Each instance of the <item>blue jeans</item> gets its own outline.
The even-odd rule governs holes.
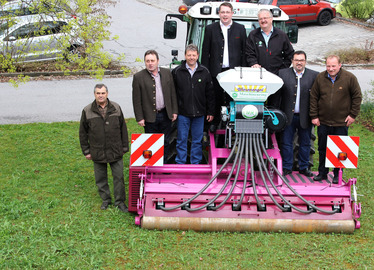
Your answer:
[[[166,110],[164,110],[156,114],[156,121],[154,122],[146,122],[144,127],[145,133],[159,133],[164,134],[164,163],[166,163],[169,152],[169,140],[171,128],[171,121],[168,117]]]
[[[190,164],[199,164],[202,159],[202,143],[204,123],[204,116],[196,117],[187,117],[179,114],[178,118],[178,122],[177,149],[177,155],[175,160],[177,164],[185,164],[187,159],[187,145],[190,128],[191,130],[191,134],[192,140],[191,145]]]
[[[335,127],[323,125],[321,124],[318,128],[317,132],[318,134],[318,141],[319,161],[318,172],[323,175],[327,175],[330,169],[325,167],[326,152],[327,144],[327,136],[330,135],[348,135],[348,127],[346,126],[339,126]],[[334,175],[336,178],[339,174],[339,168],[335,168],[333,169]]]
[[[300,119],[299,115],[294,115],[291,124],[287,125],[283,133],[283,140],[281,149],[283,165],[282,163],[283,169],[292,170],[293,164],[293,145],[294,135],[297,129],[298,136],[299,140],[299,147],[298,158],[299,170],[307,169],[309,166],[309,160],[311,144],[310,145],[311,136],[311,132],[312,126],[305,129],[300,126]]]

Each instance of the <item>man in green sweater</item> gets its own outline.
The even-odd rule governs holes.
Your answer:
[[[361,90],[357,78],[351,73],[341,68],[341,62],[339,57],[335,55],[329,55],[326,60],[326,71],[321,72],[317,77],[312,87],[310,95],[310,115],[313,124],[317,126],[319,158],[319,165],[318,170],[319,174],[313,179],[317,181],[326,180],[329,169],[325,167],[327,135],[348,135],[348,128],[355,120],[359,113],[362,99]],[[339,168],[334,168],[334,174],[333,183],[338,184]]]

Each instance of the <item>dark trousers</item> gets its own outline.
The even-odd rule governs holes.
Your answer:
[[[156,114],[156,121],[154,122],[146,122],[144,127],[145,133],[163,133],[164,135],[164,163],[166,163],[169,152],[169,143],[171,127],[171,121],[168,117],[166,110],[167,109],[165,109],[160,112]]]
[[[285,130],[283,132],[281,151],[283,162],[283,169],[292,170],[293,164],[293,145],[294,135],[297,129],[299,142],[298,159],[299,170],[307,169],[309,166],[309,159],[311,146],[310,142],[311,138],[311,132],[312,126],[305,129],[301,127],[300,122],[300,115],[294,114],[291,124],[286,126]]]
[[[342,136],[348,135],[348,127],[346,126],[341,126],[335,127],[324,125],[321,124],[317,129],[318,139],[319,162],[318,172],[323,175],[327,175],[330,169],[325,167],[326,152],[327,142],[327,136],[330,135],[344,135]],[[339,174],[339,168],[335,168],[333,169],[334,175],[336,178]]]
[[[214,125],[218,126],[221,120],[221,107],[224,106],[228,106],[230,105],[230,101],[234,101],[233,100],[230,96],[220,85],[217,79],[214,76],[213,80],[213,84],[215,97],[215,111],[214,118],[212,122]]]
[[[120,160],[113,162],[109,163],[112,171],[114,191],[115,204],[116,206],[120,204],[125,202],[126,198],[125,189],[123,167],[124,169],[122,157]],[[111,196],[109,187],[108,182],[107,165],[108,163],[98,163],[94,162],[94,169],[95,179],[99,194],[103,202],[111,203]]]

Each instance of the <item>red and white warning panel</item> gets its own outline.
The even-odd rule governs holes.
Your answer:
[[[164,154],[164,134],[132,134],[131,139],[131,147],[130,166],[163,166]]]
[[[355,136],[345,136],[329,135],[327,139],[326,160],[325,167],[342,168],[357,168],[358,163],[359,141],[359,137]]]

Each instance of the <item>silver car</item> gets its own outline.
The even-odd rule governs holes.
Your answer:
[[[80,39],[74,37],[74,32],[68,25],[69,21],[49,16],[34,15],[32,16],[25,16],[20,20],[4,22],[0,26],[0,42],[1,54],[6,58],[12,58],[19,62],[44,61],[64,57],[67,53],[76,51],[83,43]]]

